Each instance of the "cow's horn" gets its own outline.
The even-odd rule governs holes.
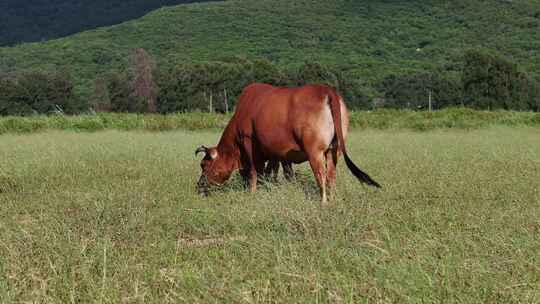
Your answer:
[[[195,155],[197,155],[202,152],[203,153],[207,153],[208,148],[204,146],[200,146],[202,147],[197,148],[195,152]]]

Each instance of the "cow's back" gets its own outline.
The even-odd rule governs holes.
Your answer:
[[[236,131],[237,133],[246,134],[251,134],[251,122],[254,116],[257,111],[258,104],[263,100],[259,97],[263,95],[267,92],[275,89],[275,87],[271,85],[260,83],[254,83],[245,88],[240,96],[233,116],[231,119],[231,123],[235,125]]]
[[[238,102],[236,106],[235,113],[233,117],[237,117],[246,115],[253,114],[255,103],[258,97],[268,91],[275,89],[275,87],[271,85],[262,83],[255,83],[251,84],[245,88],[239,98]]]

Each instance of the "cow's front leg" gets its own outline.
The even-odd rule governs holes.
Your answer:
[[[256,163],[254,156],[254,149],[252,141],[250,137],[244,137],[242,141],[244,150],[246,154],[246,158],[247,166],[246,170],[249,182],[250,193],[256,192],[257,184],[257,175],[258,175]]]

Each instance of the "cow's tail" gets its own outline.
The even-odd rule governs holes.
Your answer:
[[[349,169],[358,180],[374,187],[380,188],[382,187],[367,174],[357,167],[349,157],[347,153],[346,148],[345,142],[343,134],[341,114],[341,98],[333,90],[329,95],[329,104],[331,112],[333,119],[335,131],[337,139],[336,143],[338,150],[342,151],[346,164]]]

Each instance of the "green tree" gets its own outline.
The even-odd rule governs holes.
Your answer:
[[[384,94],[385,106],[395,108],[418,109],[425,109],[429,108],[430,97],[432,109],[438,109],[461,104],[462,96],[461,86],[459,82],[436,72],[424,72],[422,73],[413,73],[401,75],[390,75],[384,78],[382,82],[378,84],[378,90]]]
[[[464,93],[464,103],[468,106],[480,109],[489,109],[526,110],[534,108],[534,102],[538,84],[525,73],[519,70],[517,65],[499,55],[483,50],[468,50],[465,55],[465,61],[462,78]]]
[[[82,108],[81,104],[74,94],[72,81],[67,73],[55,72],[45,72],[31,71],[27,72],[1,77],[0,84],[2,93],[0,93],[0,113],[3,115],[27,115],[41,113],[50,113],[56,111],[61,111],[70,114],[79,112]]]
[[[337,88],[339,84],[338,79],[336,72],[326,65],[316,62],[306,62],[297,69],[299,70],[293,71],[292,78],[291,76],[293,85],[320,84],[325,84]]]
[[[347,105],[350,109],[359,110],[368,110],[373,108],[372,103],[369,97],[366,93],[366,88],[362,81],[358,78],[348,74],[341,72],[336,73],[338,86],[337,88],[342,97],[344,98]]]
[[[28,114],[32,113],[32,109],[28,105],[18,98],[18,92],[19,90],[16,78],[13,74],[0,74],[0,115],[21,115]]]
[[[198,65],[182,64],[174,67],[160,74],[158,81],[160,89],[158,97],[158,111],[162,113],[175,112],[181,112],[193,110],[202,110],[206,108],[205,100],[203,96],[203,91],[206,86],[207,71],[204,66]]]
[[[136,112],[138,108],[138,102],[132,93],[132,89],[129,84],[129,77],[124,73],[116,72],[112,72],[107,76],[108,82],[108,92],[110,100],[111,107],[111,111],[116,112]]]
[[[251,69],[251,74],[248,80],[250,82],[256,82],[265,83],[278,86],[282,86],[287,84],[286,74],[275,64],[265,59],[258,59],[248,64]]]

